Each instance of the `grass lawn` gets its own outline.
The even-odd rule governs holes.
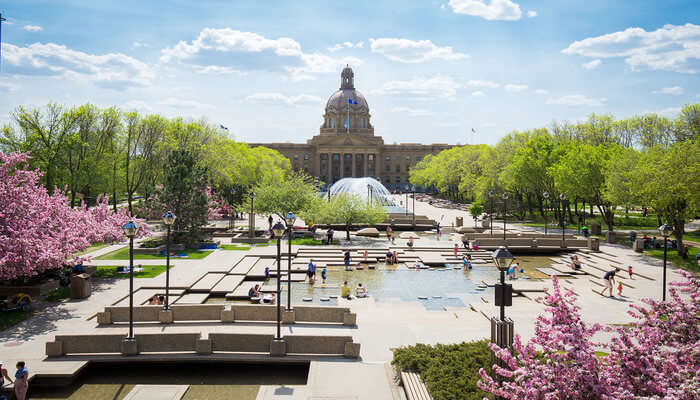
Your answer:
[[[46,300],[50,302],[58,302],[66,298],[70,297],[71,291],[69,286],[65,286],[67,287],[60,287],[56,289],[53,290],[46,295]]]
[[[109,246],[111,244],[103,243],[96,243],[81,251],[74,253],[75,256],[79,256],[84,255],[89,253]]]
[[[35,311],[31,310],[27,312],[16,310],[18,311],[11,311],[0,313],[0,331],[3,331],[9,328],[30,317]]]
[[[128,246],[123,248],[103,255],[95,258],[98,260],[129,260],[129,249]],[[188,259],[200,259],[204,258],[210,254],[213,250],[201,251],[191,249],[187,249],[184,251],[178,251],[177,254],[186,254]],[[134,255],[134,260],[153,259],[166,259],[165,255],[136,254],[135,254]],[[171,259],[179,257],[171,257]]]
[[[292,239],[292,244],[297,245],[323,245],[322,241],[311,238],[294,238],[296,239]],[[337,244],[339,243],[338,239],[334,239],[331,244]]]
[[[118,266],[97,266],[97,270],[95,274],[93,274],[93,278],[107,278],[128,279],[130,274],[117,273]],[[134,278],[152,278],[157,276],[164,272],[167,266],[161,265],[156,266],[142,266],[143,272],[134,272]],[[174,265],[170,265],[171,269],[175,267]]]
[[[682,259],[677,253],[676,249],[667,249],[667,260],[671,262],[676,266],[682,269],[696,273],[700,273],[700,269],[695,258],[700,248],[692,246],[688,246],[688,259]],[[645,250],[644,253],[658,259],[663,259],[663,249],[655,249],[651,250]]]
[[[218,247],[224,250],[250,250],[251,247],[249,246],[242,246],[231,244],[223,244],[225,245],[221,245]]]

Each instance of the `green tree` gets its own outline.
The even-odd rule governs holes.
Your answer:
[[[313,207],[310,213],[314,222],[324,224],[344,224],[346,231],[346,239],[350,241],[350,229],[353,224],[362,224],[373,225],[386,220],[387,213],[383,206],[375,202],[369,202],[364,198],[355,194],[340,193],[332,196],[330,201],[321,201],[317,203],[318,207]]]
[[[299,215],[313,207],[317,204],[319,197],[311,177],[302,173],[293,172],[281,179],[277,179],[274,177],[268,177],[253,188],[255,194],[254,205],[255,212],[262,215],[276,215],[283,221],[286,214],[289,212]]]
[[[483,212],[484,208],[480,201],[476,201],[470,206],[469,211],[470,215],[473,217],[475,226],[476,228],[478,218]]]
[[[161,196],[162,203],[176,215],[175,233],[189,243],[196,241],[200,236],[201,227],[207,223],[208,207],[208,198],[206,193],[207,185],[207,168],[198,163],[194,154],[187,150],[175,150],[170,153],[166,167],[165,179]]]

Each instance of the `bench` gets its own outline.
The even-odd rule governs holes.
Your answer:
[[[424,383],[420,378],[419,375],[413,372],[401,372],[401,380],[408,400],[432,400],[432,397],[428,391]]]

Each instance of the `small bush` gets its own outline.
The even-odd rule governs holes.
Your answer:
[[[71,291],[69,286],[65,286],[67,287],[60,287],[56,289],[53,290],[46,295],[46,301],[53,302],[58,302],[66,298],[70,297]]]
[[[490,375],[491,371],[491,351],[488,347],[488,340],[482,340],[451,345],[438,344],[433,346],[423,344],[395,349],[392,363],[402,370],[417,372],[424,381],[434,400],[480,400],[484,398],[492,398],[490,394],[484,392],[476,386],[479,379],[479,369],[484,368]]]

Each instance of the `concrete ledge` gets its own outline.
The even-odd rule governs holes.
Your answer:
[[[169,333],[167,334],[159,333],[153,334],[144,334],[136,335],[136,340],[139,352],[196,352],[196,341],[200,339],[200,333]]]
[[[173,322],[173,311],[171,310],[161,310],[158,315],[159,318],[159,322],[164,324],[168,324]]]
[[[225,305],[221,304],[193,304],[189,305],[176,305],[172,306],[174,317],[174,321],[195,321],[216,320],[220,319],[221,311],[225,309]]]
[[[212,343],[210,339],[197,339],[195,346],[196,348],[196,352],[199,354],[207,355],[212,353]]]
[[[360,343],[347,342],[345,343],[344,356],[346,358],[359,358],[360,354]]]
[[[298,335],[290,335],[283,338],[287,343],[287,353],[292,354],[313,354],[336,355],[341,355],[345,354],[345,343],[354,341],[351,336],[330,336]]]
[[[123,339],[120,344],[121,350],[122,355],[127,356],[137,355],[138,353],[138,346],[136,340],[131,339]]]
[[[286,341],[283,339],[277,340],[279,339],[273,339],[270,343],[270,356],[273,357],[278,357],[285,356],[286,354]]]
[[[222,323],[233,323],[235,318],[234,311],[231,309],[222,309],[220,313],[220,319]]]
[[[58,341],[53,341],[55,342],[46,342],[46,348],[45,346],[46,356],[51,357],[59,357],[64,355],[63,350],[62,342]]]
[[[92,335],[55,335],[55,342],[62,342],[62,350],[63,354],[84,353],[121,353],[121,342],[125,336],[124,334],[112,334],[104,335],[94,334]]]
[[[222,333],[209,333],[208,336],[212,343],[212,351],[217,352],[238,352],[261,353],[268,353],[270,350],[270,343],[274,337],[273,335],[265,334],[244,334]]]
[[[294,324],[295,322],[295,310],[287,310],[282,313],[282,323],[287,324]]]
[[[107,311],[103,312],[99,312],[97,315],[97,321],[98,325],[107,325],[112,324],[111,312]]]
[[[356,326],[357,324],[357,314],[348,312],[346,312],[343,316],[343,325],[348,326]]]

